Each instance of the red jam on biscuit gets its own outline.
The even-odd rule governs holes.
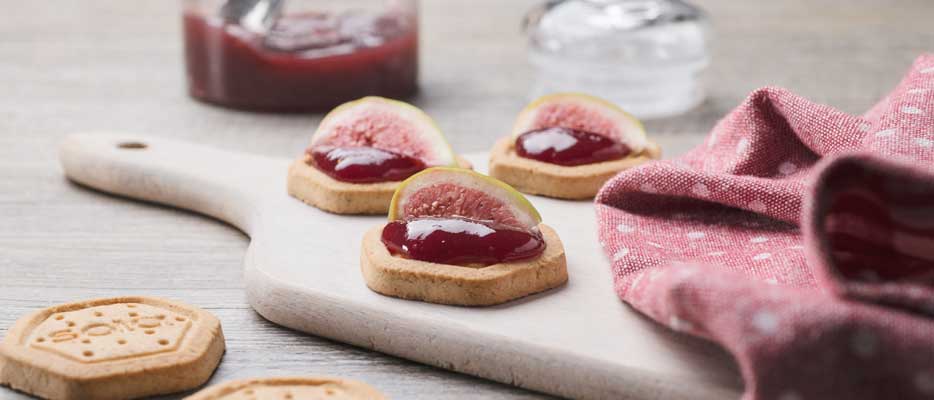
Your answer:
[[[368,287],[377,293],[398,298],[453,305],[482,306],[498,304],[559,286],[567,282],[567,262],[563,246],[555,230],[542,222],[541,216],[528,199],[507,184],[494,178],[461,168],[435,167],[418,173],[399,184],[390,204],[387,223],[376,226],[364,235],[361,252],[361,271]]]
[[[531,131],[521,134],[516,140],[516,153],[521,157],[563,166],[573,166],[621,159],[632,153],[628,146],[610,137],[586,131],[561,127],[551,127]]]
[[[381,238],[390,253],[412,259],[436,263],[457,265],[470,264],[488,265],[538,257],[545,250],[545,243],[540,233],[496,224],[489,221],[482,221],[465,218],[448,217],[446,218],[420,218],[392,221],[383,229]]]
[[[394,181],[401,181],[422,170],[427,166],[421,160],[395,152],[368,147],[325,147],[310,149],[308,153],[314,166],[335,180],[352,183],[368,183]]]

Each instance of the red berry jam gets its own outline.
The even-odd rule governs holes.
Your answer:
[[[418,37],[416,16],[407,14],[387,12],[379,15],[349,12],[344,14],[306,13],[282,16],[266,34],[253,33],[238,25],[226,23],[221,18],[190,13],[184,15],[185,52],[190,96],[201,100],[230,107],[256,110],[289,112],[306,111],[325,111],[345,102],[369,95],[397,98],[408,97],[416,92],[418,67]]]
[[[307,152],[312,157],[313,166],[336,180],[353,183],[368,183],[392,181],[401,181],[426,168],[425,164],[419,159],[390,151],[367,147],[326,147],[312,149]]]
[[[392,254],[407,258],[436,263],[457,265],[478,264],[486,265],[532,258],[541,254],[545,248],[544,240],[539,233],[525,231],[481,221],[462,218],[418,218],[402,221],[391,221],[383,230],[381,240]]]
[[[625,144],[608,137],[590,132],[560,127],[552,127],[532,131],[521,134],[516,140],[515,148],[518,155],[522,157],[553,164],[565,166],[573,166],[622,159],[632,152]]]

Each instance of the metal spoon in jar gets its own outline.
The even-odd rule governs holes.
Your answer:
[[[265,33],[274,23],[281,13],[282,7],[284,0],[227,0],[222,6],[220,10],[220,14],[227,22],[238,24],[255,33]]]

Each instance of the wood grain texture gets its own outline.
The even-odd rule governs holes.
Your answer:
[[[178,3],[166,0],[94,0],[66,2],[2,0],[0,20],[0,334],[27,311],[77,299],[137,294],[173,298],[209,309],[223,321],[229,350],[213,382],[259,375],[330,374],[368,381],[396,399],[530,399],[544,396],[416,364],[279,328],[256,315],[247,305],[240,270],[247,241],[244,235],[224,224],[189,213],[135,203],[92,192],[66,182],[56,162],[56,147],[68,132],[107,129],[178,138],[276,157],[294,157],[309,139],[320,116],[255,114],[227,111],[191,101],[185,95],[179,35]],[[850,112],[862,112],[894,85],[916,55],[934,44],[934,31],[929,29],[934,3],[924,0],[732,1],[698,0],[713,17],[717,38],[710,74],[711,96],[701,107],[681,117],[647,123],[647,129],[671,157],[696,144],[715,121],[756,87],[773,83]],[[517,21],[534,0],[427,0],[423,2],[423,90],[416,102],[436,118],[459,152],[483,150],[507,130],[523,103],[530,78]],[[26,398],[0,388],[0,399]]]

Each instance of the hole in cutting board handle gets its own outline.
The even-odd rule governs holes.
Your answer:
[[[116,146],[121,149],[138,150],[145,149],[149,146],[146,143],[134,141],[128,142],[121,142]]]

